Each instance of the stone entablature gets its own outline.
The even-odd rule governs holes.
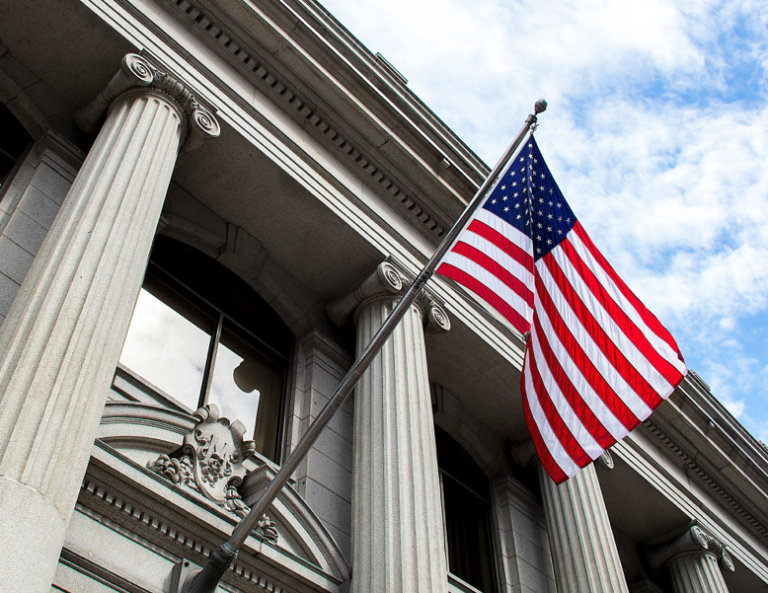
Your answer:
[[[260,55],[256,42],[246,40],[247,33],[237,33],[206,5],[188,0],[170,0],[180,10],[187,25],[207,36],[218,47],[235,58],[272,100],[321,140],[332,145],[332,150],[377,187],[381,193],[394,199],[408,217],[416,220],[428,234],[438,237],[442,236],[463,207],[463,201],[469,199],[487,172],[485,165],[465,147],[461,147],[461,156],[448,157],[445,152],[435,149],[442,142],[457,144],[459,139],[448,137],[451,132],[430,112],[420,112],[414,119],[423,119],[422,125],[410,132],[407,142],[397,137],[389,126],[378,132],[384,139],[375,146],[364,147],[365,143],[343,130],[324,113],[317,98],[312,97],[308,86],[291,81]],[[435,190],[415,191],[386,168],[383,159],[372,156],[371,151],[378,151],[386,155],[412,150],[412,143],[423,144],[423,154],[409,156],[408,162],[425,164],[434,158],[428,175],[421,175],[416,183],[435,177],[434,172],[440,171],[439,177],[449,177],[449,182],[441,181],[442,189],[451,193],[455,197],[451,212],[443,211],[444,207],[436,203],[432,196]],[[396,125],[400,127],[408,123],[412,116],[405,116],[398,107],[392,116],[399,120]],[[393,102],[385,99],[383,109],[393,109]],[[264,26],[258,14],[249,15]],[[405,110],[416,109],[416,102]],[[378,90],[372,97],[382,95]],[[323,44],[329,40],[317,41]],[[421,127],[429,128],[427,133]]]

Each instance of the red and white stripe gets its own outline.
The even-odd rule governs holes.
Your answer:
[[[628,288],[594,246],[581,225],[577,221],[565,240],[535,264],[535,299],[530,341],[526,353],[522,385],[525,412],[534,442],[545,469],[558,484],[573,475],[647,418],[658,405],[671,394],[687,370],[673,338]]]
[[[533,310],[533,263],[531,238],[499,217],[483,208],[479,208],[476,214],[436,271],[453,279],[470,289],[496,309],[522,333],[528,331]]]
[[[531,238],[482,207],[436,271],[459,282],[490,303],[522,333],[530,331],[522,377],[523,407],[531,434],[543,466],[557,483],[569,478],[643,421],[675,389],[687,370],[673,338],[622,281],[592,243],[577,221],[564,240],[534,265]]]

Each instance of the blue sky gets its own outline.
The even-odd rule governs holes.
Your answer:
[[[768,4],[763,0],[635,0],[583,0],[577,3],[546,0],[326,0],[322,4],[373,52],[381,52],[409,81],[408,86],[489,164],[494,164],[540,96],[550,103],[536,135],[540,147],[565,196],[590,235],[625,280],[673,333],[689,366],[702,377],[731,412],[758,438],[768,443]]]

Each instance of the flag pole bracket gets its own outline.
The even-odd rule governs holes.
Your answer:
[[[195,565],[183,557],[179,562],[175,564],[172,570],[169,593],[185,593],[185,589],[188,589],[192,579],[200,570],[199,566]]]

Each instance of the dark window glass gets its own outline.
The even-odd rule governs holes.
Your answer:
[[[2,188],[17,162],[31,143],[32,139],[15,117],[4,105],[0,104],[0,190]]]
[[[246,427],[245,438],[255,440],[258,452],[276,461],[285,370],[292,340],[290,331],[259,296],[239,278],[212,260],[178,242],[158,237],[133,315],[120,362],[189,412],[206,403],[215,403],[223,416],[243,422]]]
[[[443,488],[444,511],[449,569],[451,573],[485,593],[495,592],[491,539],[489,527],[489,488],[487,479],[482,471],[463,448],[443,430],[436,426],[437,454]]]

